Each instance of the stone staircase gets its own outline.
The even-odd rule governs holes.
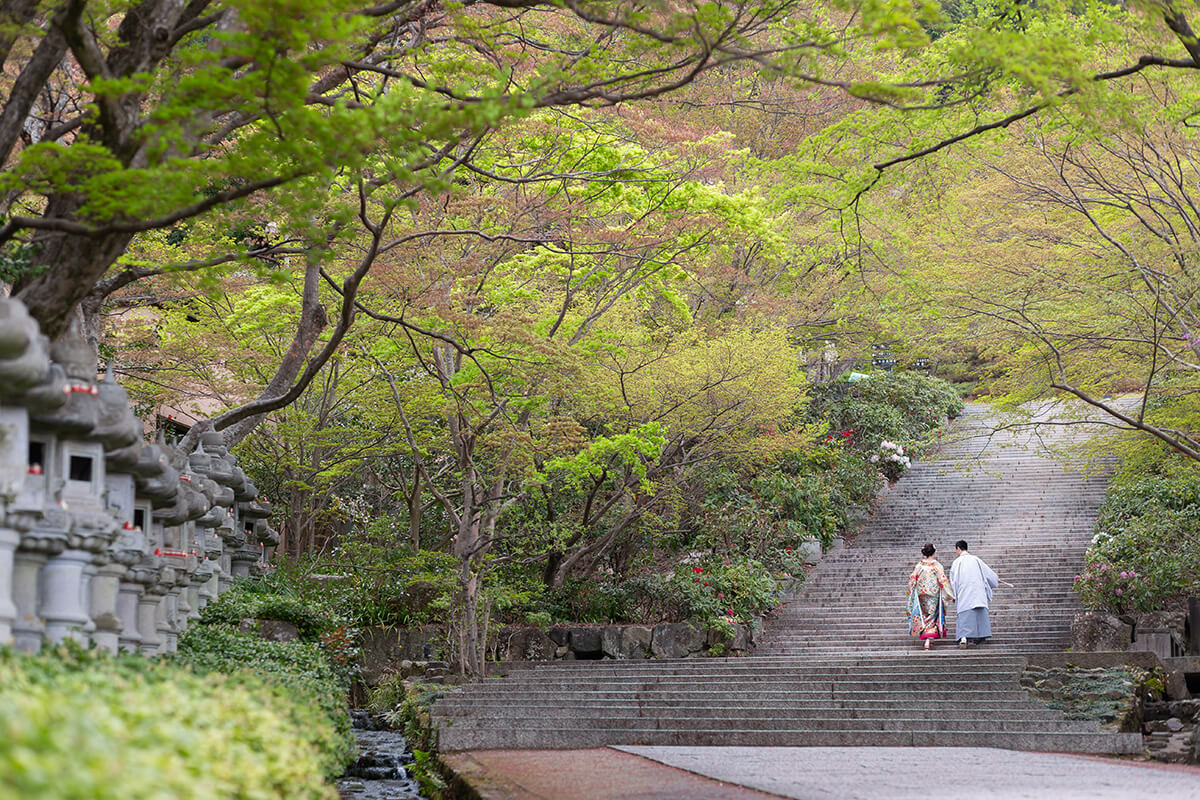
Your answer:
[[[1039,455],[1039,447],[1079,436],[1077,427],[1042,431],[1038,441],[1022,430],[994,434],[985,408],[973,406],[953,428],[954,437],[933,460],[920,462],[891,491],[854,545],[827,555],[769,625],[752,658],[558,662],[475,683],[441,698],[433,708],[441,750],[508,748],[576,748],[618,744],[798,746],[978,746],[1061,752],[1126,753],[1142,751],[1141,735],[1102,732],[1095,723],[1073,721],[1029,698],[1017,683],[1029,652],[1065,650],[1078,603],[1071,587],[1087,545],[1107,479],[1065,471],[1059,463]],[[1000,587],[992,611],[993,640],[975,649],[958,650],[952,641],[937,642],[928,654],[907,634],[903,611],[906,579],[925,541],[933,541],[947,568],[961,537],[1014,588]]]

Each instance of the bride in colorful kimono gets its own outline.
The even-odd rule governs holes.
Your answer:
[[[955,599],[951,584],[942,566],[934,557],[936,550],[931,543],[926,543],[922,549],[923,558],[918,562],[909,576],[907,610],[911,635],[920,637],[924,642],[924,650],[930,650],[932,639],[946,637],[945,610],[945,601]]]

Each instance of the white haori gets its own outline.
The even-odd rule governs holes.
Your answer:
[[[956,607],[960,615],[963,610],[979,608],[987,609],[992,599],[994,589],[998,586],[999,580],[997,575],[983,560],[965,551],[956,558],[951,567],[949,576],[956,599]]]

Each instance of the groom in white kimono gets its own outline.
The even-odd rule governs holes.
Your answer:
[[[969,553],[966,541],[960,540],[955,544],[957,555],[950,569],[949,576],[956,599],[956,618],[955,633],[960,649],[981,643],[991,635],[988,610],[994,591],[999,582],[997,574],[981,559]]]

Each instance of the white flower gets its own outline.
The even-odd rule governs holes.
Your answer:
[[[869,459],[871,463],[875,463],[879,461],[879,457],[880,458],[878,454],[873,454]]]

